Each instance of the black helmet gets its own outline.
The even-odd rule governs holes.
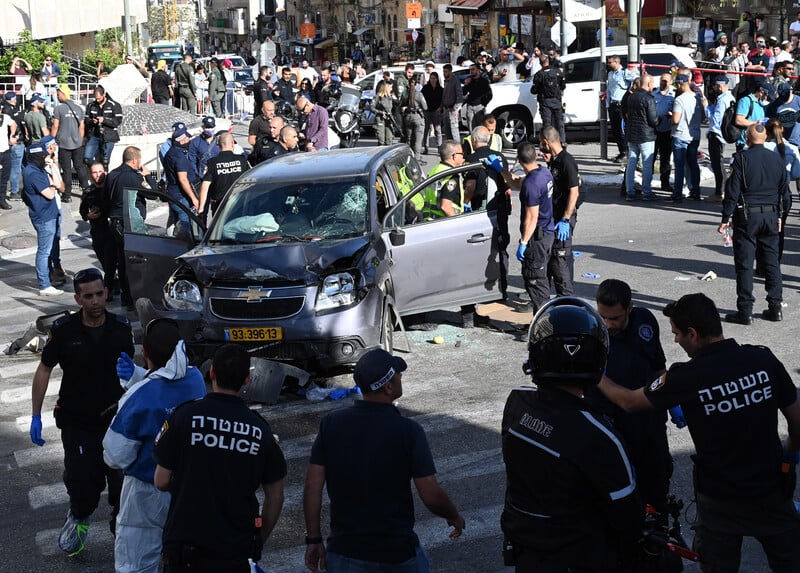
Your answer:
[[[595,386],[599,382],[605,367],[609,346],[607,329],[603,320],[589,303],[574,297],[559,297],[548,302],[539,310],[533,319],[529,329],[528,340],[529,359],[524,368],[526,372],[532,374],[535,383],[542,385],[564,384],[585,387]]]

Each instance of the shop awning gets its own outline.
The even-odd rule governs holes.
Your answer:
[[[489,0],[453,0],[448,6],[447,11],[454,14],[469,15],[475,14],[480,11],[484,11],[488,8]]]
[[[372,31],[372,28],[361,28],[352,33],[356,36],[360,36],[366,33]]]
[[[325,39],[314,46],[314,48],[319,49],[325,49],[334,46],[337,42],[333,39]]]

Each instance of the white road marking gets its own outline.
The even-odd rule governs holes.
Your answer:
[[[8,404],[24,402],[30,402],[31,398],[31,385],[8,389],[0,392],[0,403],[4,403]],[[58,395],[60,383],[53,384],[52,381],[48,386],[45,395],[48,396],[54,396]]]

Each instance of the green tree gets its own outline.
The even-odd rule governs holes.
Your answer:
[[[95,36],[95,49],[84,51],[84,61],[88,69],[95,70],[98,62],[102,61],[109,70],[113,70],[117,66],[125,63],[125,43],[123,31],[121,27],[117,27],[98,31]],[[138,47],[140,43],[138,33],[134,33],[132,39],[134,52],[138,52]]]
[[[32,67],[34,71],[41,70],[46,56],[51,56],[55,62],[59,64],[62,76],[66,76],[69,72],[69,64],[63,61],[62,53],[63,49],[63,44],[60,39],[55,41],[49,42],[34,40],[29,30],[22,30],[19,35],[20,41],[15,46],[8,48],[3,56],[0,56],[0,75],[6,74],[12,62],[14,57],[19,57],[27,61]]]

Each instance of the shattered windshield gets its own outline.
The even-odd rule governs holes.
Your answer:
[[[294,242],[331,239],[343,239],[363,235],[368,229],[368,178],[364,176],[348,178],[324,179],[311,182],[285,182],[274,184],[260,182],[241,186],[235,188],[212,224],[208,239],[210,243],[247,244],[271,242]]]

